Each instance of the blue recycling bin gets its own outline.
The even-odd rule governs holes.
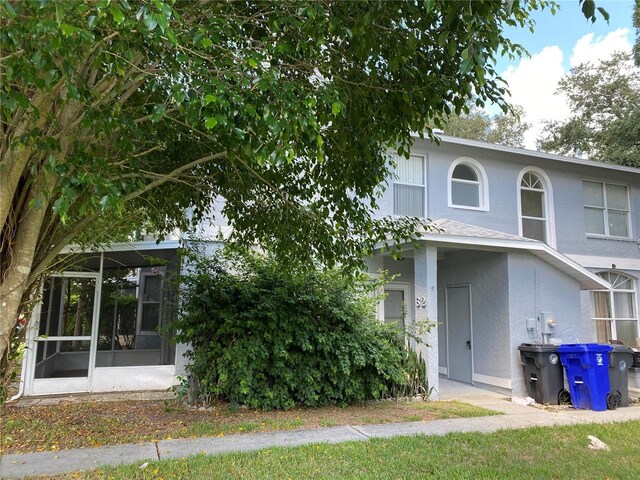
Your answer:
[[[585,344],[563,344],[558,347],[558,352],[563,366],[564,366],[572,400],[573,406],[580,409],[590,409],[596,411],[607,411],[607,398],[610,390],[609,371],[609,352],[613,349],[610,345],[591,343]]]

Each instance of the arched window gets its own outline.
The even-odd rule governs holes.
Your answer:
[[[449,172],[449,206],[452,207],[488,210],[487,182],[485,173],[480,163],[475,160],[470,158],[462,157],[454,162],[451,166]]]
[[[523,237],[539,240],[551,244],[549,237],[549,202],[546,184],[541,174],[535,171],[528,170],[521,175],[519,187],[520,195],[520,232]]]
[[[636,292],[634,280],[626,275],[614,272],[601,272],[597,274],[611,284],[611,289],[591,291],[591,315],[596,324],[597,341],[605,343],[612,339],[620,340],[626,345],[634,345],[638,336],[638,318],[636,306]]]

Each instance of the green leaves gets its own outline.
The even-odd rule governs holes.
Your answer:
[[[426,12],[431,12],[435,7],[435,0],[423,0],[423,2],[424,8]]]
[[[14,2],[0,1],[4,24],[0,35],[1,65],[0,114],[5,124],[2,165],[21,165],[10,188],[14,205],[39,205],[55,232],[42,230],[36,258],[48,258],[52,238],[70,238],[81,223],[79,241],[113,239],[111,232],[129,228],[126,217],[161,233],[179,228],[182,232],[213,217],[234,227],[232,238],[240,246],[258,243],[293,265],[310,268],[319,263],[354,270],[363,267],[363,256],[382,243],[399,244],[417,239],[424,220],[408,218],[379,218],[378,203],[390,172],[386,154],[391,146],[408,155],[412,144],[412,132],[425,133],[452,111],[460,112],[471,97],[506,108],[505,85],[495,72],[495,59],[500,51],[516,57],[524,50],[505,37],[505,25],[532,26],[531,11],[553,4],[547,1],[513,2],[508,9],[497,1],[439,2],[282,1],[274,8],[269,2],[204,2],[195,13],[192,2],[156,0],[126,0]],[[16,207],[4,226],[24,225]],[[43,168],[43,161],[55,154],[56,168]],[[14,161],[18,152],[25,164]]]
[[[123,23],[125,19],[124,13],[122,11],[119,7],[114,4],[110,7],[110,12],[114,21],[119,25]]]
[[[447,117],[445,124],[441,127],[445,134],[458,137],[523,148],[524,144],[524,133],[530,128],[529,124],[521,122],[520,117],[523,113],[522,107],[514,106],[505,113],[489,115],[480,109],[484,106],[481,99],[476,99],[474,103],[470,101],[459,115],[452,114]]]
[[[374,317],[375,300],[366,295],[372,288],[368,281],[359,282],[333,271],[310,270],[304,273],[290,269],[272,258],[246,253],[226,256],[218,255],[213,259],[193,258],[193,274],[185,279],[187,284],[183,315],[171,328],[179,331],[177,341],[191,344],[189,371],[202,387],[204,396],[219,396],[231,402],[261,409],[287,409],[296,405],[317,406],[332,404],[343,405],[381,397],[389,394],[391,388],[405,381],[405,353],[396,328],[383,324]]]
[[[214,128],[218,123],[218,121],[216,117],[207,117],[204,123],[206,128],[209,129],[209,130]]]
[[[151,31],[153,31],[156,27],[158,23],[157,19],[156,19],[154,14],[150,13],[145,13],[143,17],[145,26]]]
[[[0,4],[4,10],[5,10],[9,17],[10,18],[15,18],[17,14],[15,10],[11,4],[12,3],[7,0],[0,0]]]
[[[597,18],[595,13],[596,11],[596,2],[593,0],[579,0],[579,4],[581,5],[581,9],[586,19],[591,21],[593,24]],[[607,11],[602,7],[597,7],[597,10],[604,19],[608,22],[610,17]]]
[[[582,156],[587,155],[589,159],[631,166],[640,167],[640,158],[637,143],[640,133],[640,68],[633,65],[630,55],[619,52],[610,59],[595,65],[583,64],[573,68],[571,72],[561,80],[559,90],[567,96],[573,114],[564,122],[546,122],[542,137],[538,139],[538,145],[543,150],[567,155]]]

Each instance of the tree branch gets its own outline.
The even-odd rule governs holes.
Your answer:
[[[179,175],[183,172],[188,170],[198,165],[203,164],[216,159],[225,157],[227,154],[226,150],[218,153],[203,157],[188,163],[179,167],[148,184],[143,188],[124,197],[125,202],[132,200],[140,196],[156,187],[165,183],[171,180]]]

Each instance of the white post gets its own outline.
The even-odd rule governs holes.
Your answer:
[[[419,249],[414,250],[414,280],[415,298],[413,304],[415,310],[414,321],[429,321],[438,323],[437,276],[437,248],[426,243],[422,243]],[[439,379],[438,358],[438,333],[435,326],[429,334],[422,337],[423,341],[430,346],[418,345],[418,351],[427,362],[427,377],[429,388],[434,388],[429,399],[438,400]]]

